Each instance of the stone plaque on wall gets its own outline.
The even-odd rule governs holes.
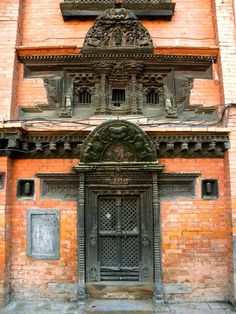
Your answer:
[[[36,210],[28,210],[27,215],[27,255],[32,257],[36,259],[59,259],[60,253],[60,214],[59,210]]]

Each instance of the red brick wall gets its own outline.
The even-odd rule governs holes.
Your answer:
[[[220,85],[218,80],[197,79],[195,79],[193,83],[193,88],[191,92],[190,99],[190,104],[193,105],[197,105],[201,104],[205,106],[217,106],[221,105],[220,98]]]
[[[164,296],[169,300],[227,300],[229,296],[229,284],[231,249],[231,216],[229,204],[229,192],[227,178],[225,174],[225,164],[224,159],[160,159],[159,163],[164,164],[166,172],[201,173],[196,185],[196,197],[192,199],[180,199],[172,201],[165,201],[161,203],[162,232],[163,272],[164,284],[186,284],[190,287],[188,292],[184,294],[171,294]],[[46,200],[40,199],[40,192],[39,179],[36,179],[36,199],[32,201],[21,201],[16,199],[16,178],[34,178],[36,173],[71,172],[71,166],[77,164],[77,160],[16,160],[13,165],[12,204],[11,210],[12,214],[12,234],[11,281],[13,296],[20,298],[55,298],[73,299],[70,293],[61,295],[52,291],[49,287],[48,283],[76,283],[77,251],[77,206],[76,202],[60,201],[56,199]],[[61,213],[61,241],[60,260],[53,261],[35,260],[26,256],[26,209],[59,209]],[[202,178],[213,178],[219,180],[219,186],[220,196],[219,200],[207,201],[201,199],[200,184]]]
[[[8,192],[10,191],[12,184],[11,178],[12,172],[11,166],[12,162],[6,157],[0,157],[0,171],[5,174],[4,184],[4,188],[0,192],[0,306],[4,304],[9,300],[10,282],[10,238],[11,227],[10,214],[10,205],[9,207],[11,196]]]
[[[18,64],[19,70],[18,83],[17,96],[18,100],[17,104],[13,109],[13,118],[17,119],[18,115],[19,107],[26,106],[26,107],[30,106],[34,106],[38,103],[48,103],[47,99],[46,90],[44,87],[43,79],[39,78],[35,79],[24,79],[23,77],[24,73],[24,69],[23,64]]]
[[[17,72],[18,70],[15,49],[15,46],[21,44],[20,40],[21,38],[21,20],[22,0],[2,0],[0,3],[0,36],[1,40],[0,45],[1,65],[0,66],[0,119],[4,119],[6,120],[11,118],[11,113],[12,107],[16,106]]]
[[[143,21],[143,23],[149,31],[154,41],[154,46],[211,46],[215,44],[215,37],[211,12],[212,12],[211,0],[203,0],[199,1],[191,0],[186,1],[182,0],[176,0],[176,10],[173,18],[171,22],[167,21]],[[24,0],[24,11],[23,34],[22,43],[24,46],[71,45],[77,44],[78,46],[82,46],[84,38],[89,28],[94,23],[91,21],[74,21],[64,22],[60,10],[59,4],[62,0],[55,0],[51,1],[43,0],[39,1],[35,0]]]
[[[220,86],[221,100],[222,104],[236,103],[236,74],[236,28],[234,15],[233,0],[227,0],[223,1],[219,0],[211,0],[214,8],[215,17],[214,21],[216,30],[216,43],[219,45],[220,51],[218,62],[218,70],[220,74]],[[236,208],[236,179],[235,164],[236,142],[236,123],[235,116],[236,112],[235,108],[232,108],[229,113],[228,118],[228,127],[231,132],[230,136],[231,146],[228,157],[229,159],[229,172],[228,179],[230,183],[231,194],[232,196],[231,202],[232,210],[233,236],[235,240],[236,234],[235,226]],[[236,296],[236,260],[233,260],[231,282],[232,286],[231,291],[231,301],[235,304]],[[234,245],[234,253],[236,249]]]
[[[71,172],[71,166],[78,164],[77,160],[52,159],[48,160],[19,160],[15,161],[13,167],[11,219],[12,223],[12,230],[11,239],[12,243],[11,264],[11,287],[13,296],[17,298],[40,299],[41,298],[55,299],[60,296],[54,294],[52,290],[48,288],[48,283],[76,283],[77,265],[77,260],[76,256],[77,248],[77,203],[72,201],[61,201],[57,199],[40,199],[40,179],[36,177],[36,195],[35,200],[29,201],[21,201],[16,199],[16,183],[18,178],[34,178],[37,173],[67,173]],[[28,209],[60,209],[60,260],[36,260],[26,256],[26,224],[27,218],[26,214]],[[69,294],[64,294],[59,297],[65,300],[74,298]]]
[[[189,286],[191,293],[189,294],[170,295],[166,296],[166,300],[196,300],[200,301],[205,300],[228,300],[230,287],[229,288],[230,268],[232,255],[231,252],[231,213],[229,203],[229,184],[227,175],[225,175],[225,159],[162,159],[158,161],[165,166],[165,171],[170,172],[180,172],[201,173],[196,185],[196,197],[193,199],[179,199],[171,201],[162,201],[161,206],[162,230],[163,278],[164,284],[179,283]],[[219,179],[219,200],[201,200],[201,179]]]

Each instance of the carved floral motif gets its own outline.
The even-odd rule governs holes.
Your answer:
[[[89,244],[93,247],[97,245],[97,225],[94,225],[91,232],[89,236]]]

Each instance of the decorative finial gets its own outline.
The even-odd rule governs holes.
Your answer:
[[[125,1],[126,0],[115,0],[114,7],[116,8],[120,8],[124,7]]]

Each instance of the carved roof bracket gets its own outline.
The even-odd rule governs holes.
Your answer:
[[[83,134],[73,134],[69,135],[61,134],[51,135],[23,133],[19,130],[9,130],[0,133],[0,156],[10,156],[13,158],[56,158],[81,158],[81,162],[85,162],[89,164],[101,161],[109,163],[114,162],[130,162],[143,163],[146,159],[145,163],[151,162],[156,162],[156,158],[224,158],[224,152],[230,148],[229,137],[225,134],[202,134],[190,135],[172,134],[160,135],[147,134],[140,130],[139,126],[128,122],[122,123],[122,120],[112,120],[118,123],[113,125],[111,121],[102,124],[89,134],[86,132]],[[87,157],[85,155],[91,151],[91,156]],[[106,141],[102,149],[100,144]],[[111,131],[110,127],[115,127]],[[127,134],[126,138],[123,134]],[[128,161],[123,160],[128,159]]]

